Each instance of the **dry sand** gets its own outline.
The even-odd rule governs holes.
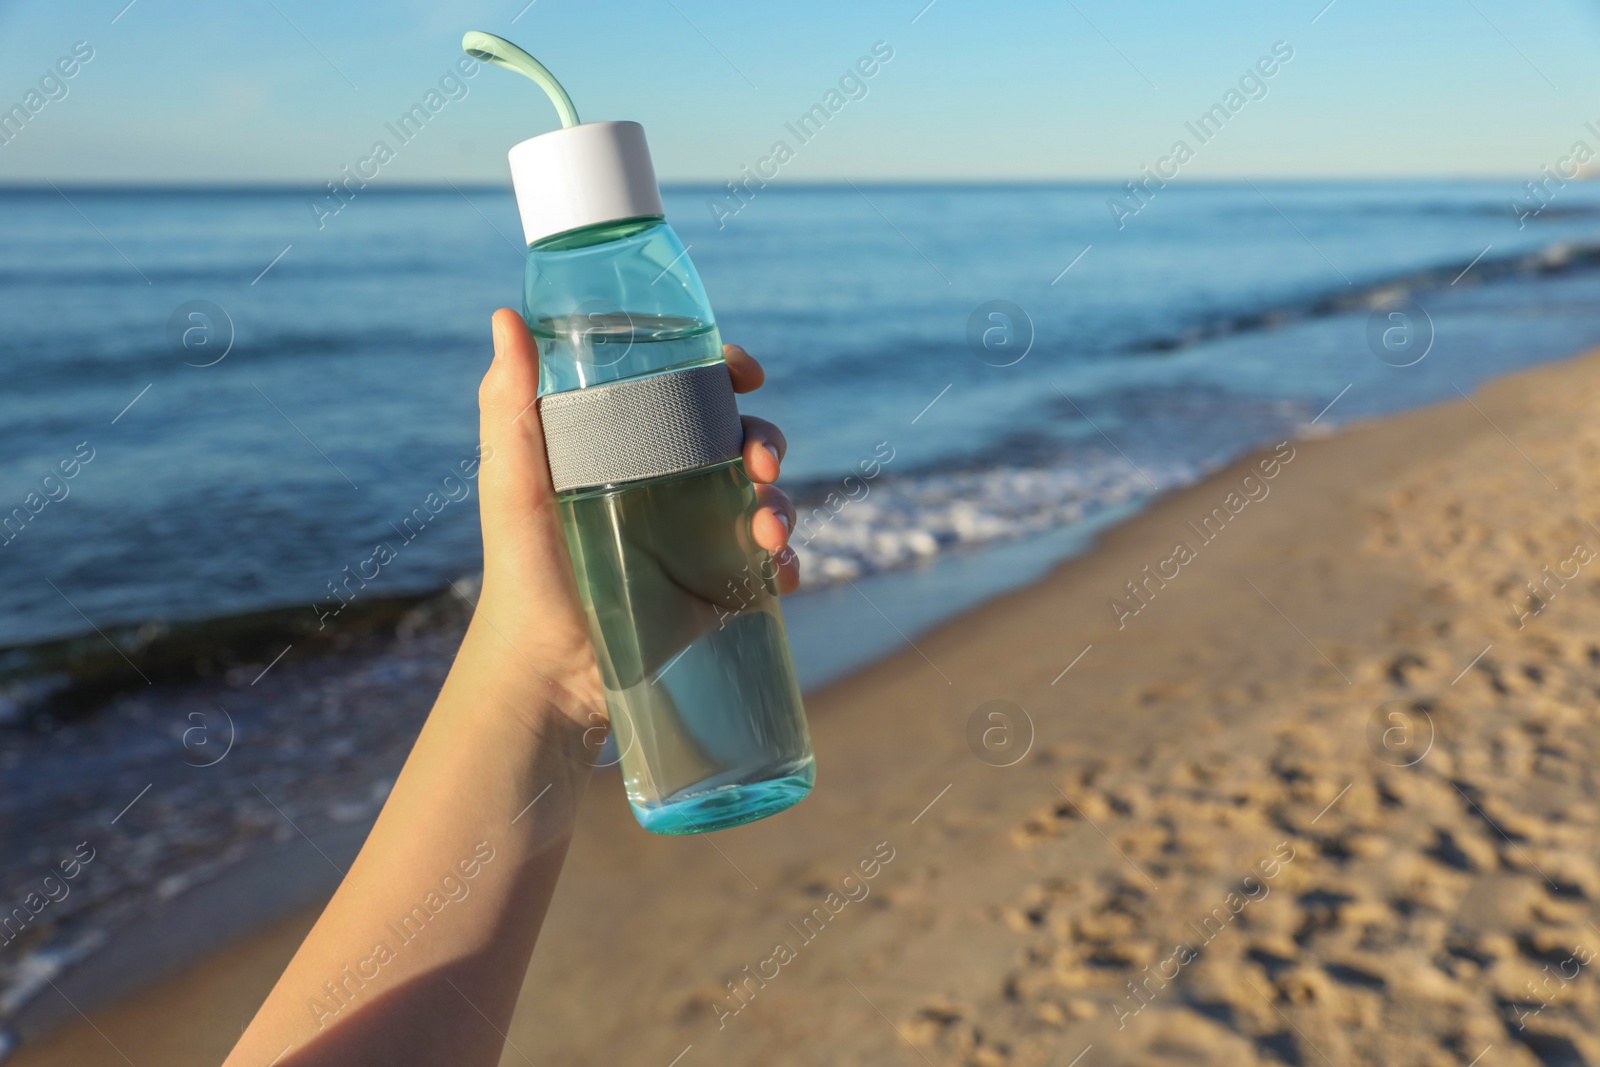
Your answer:
[[[597,779],[520,1003],[504,1064],[1176,1064],[1515,1064],[1600,1062],[1600,982],[1588,961],[1600,948],[1595,765],[1600,743],[1600,533],[1586,518],[1600,485],[1600,355],[1502,380],[1466,400],[1293,445],[1294,455],[1209,544],[1192,529],[1258,468],[1259,455],[1165,500],[1044,580],[917,638],[915,646],[808,699],[821,774],[817,792],[793,812],[705,838],[655,839],[633,825],[614,775]],[[16,1056],[17,1067],[218,1063],[310,922],[305,914],[267,931]],[[1109,602],[1183,541],[1195,554],[1120,630]],[[1013,766],[1026,719],[970,748],[974,710],[990,701],[1013,701],[1032,723],[1032,746]]]

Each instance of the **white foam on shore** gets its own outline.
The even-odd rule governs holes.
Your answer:
[[[1104,509],[1162,493],[1195,481],[1205,473],[1197,464],[1173,463],[1135,466],[1118,454],[1076,458],[1072,464],[1059,466],[1005,466],[958,472],[926,471],[864,484],[853,501],[842,489],[820,500],[802,498],[793,541],[808,587],[815,588],[926,562],[946,553],[972,549],[1074,524]]]

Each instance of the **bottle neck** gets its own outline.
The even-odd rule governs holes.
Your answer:
[[[712,311],[684,245],[660,215],[591,226],[536,243],[527,253],[524,281],[524,316],[540,348],[541,396],[719,360],[722,350]]]
[[[544,238],[530,246],[530,252],[551,252],[568,251],[628,238],[663,222],[665,216],[653,215],[594,224]]]

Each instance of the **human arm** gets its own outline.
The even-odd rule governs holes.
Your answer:
[[[484,589],[457,659],[365,845],[336,893],[226,1062],[227,1067],[393,1064],[486,1067],[498,1063],[507,1026],[566,852],[593,760],[592,715],[605,703],[550,480],[535,400],[538,380],[536,347],[519,314],[502,308],[494,317],[495,357],[479,389],[483,461],[478,475],[484,546]],[[797,564],[786,548],[793,507],[774,486],[784,445],[781,433],[762,420],[746,419],[745,464],[762,504],[750,522],[753,539],[779,559],[778,587],[789,592],[798,582]],[[742,349],[724,349],[737,392],[759,387],[762,370]]]

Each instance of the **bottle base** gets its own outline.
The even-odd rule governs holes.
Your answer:
[[[786,776],[756,782],[728,785],[646,807],[630,802],[637,820],[647,831],[664,835],[686,835],[724,829],[760,820],[792,807],[810,793],[815,780],[815,764],[809,760]]]

